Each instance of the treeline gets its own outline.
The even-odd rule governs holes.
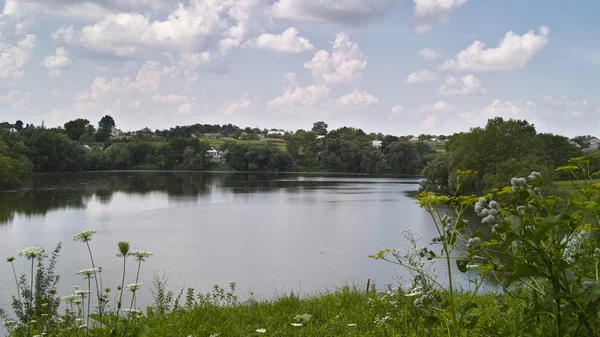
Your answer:
[[[462,187],[461,193],[483,193],[495,187],[502,188],[512,177],[527,176],[533,171],[541,172],[544,179],[563,178],[554,174],[555,167],[566,165],[570,158],[584,156],[583,150],[566,137],[547,133],[538,133],[533,125],[524,120],[519,120],[496,118],[489,120],[485,127],[472,128],[469,132],[463,132],[452,135],[446,145],[446,154],[439,156],[426,167],[423,172],[425,180],[422,184],[422,189],[443,193],[454,193],[456,186],[456,178],[457,170],[468,170],[477,171]],[[594,171],[600,170],[600,156],[596,153],[590,153],[589,158],[596,158]]]

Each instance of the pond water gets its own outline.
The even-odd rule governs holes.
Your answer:
[[[117,241],[129,241],[135,249],[149,251],[155,254],[142,264],[140,279],[144,284],[139,294],[142,304],[151,304],[150,286],[154,273],[168,275],[168,288],[177,292],[183,287],[193,287],[196,291],[207,292],[215,285],[227,286],[231,282],[236,282],[241,297],[269,298],[292,291],[299,295],[315,294],[350,284],[365,288],[368,278],[382,289],[389,283],[407,285],[411,277],[403,270],[383,261],[376,261],[367,257],[383,248],[404,248],[407,244],[400,231],[409,228],[418,237],[430,238],[437,235],[428,214],[416,205],[413,195],[417,191],[420,178],[380,178],[278,174],[232,174],[177,172],[91,172],[87,173],[35,175],[20,190],[0,192],[0,257],[16,256],[23,247],[37,244],[50,252],[57,242],[65,244],[56,269],[61,276],[59,292],[67,296],[75,285],[84,286],[84,281],[74,273],[90,266],[85,244],[72,242],[73,235],[84,230],[98,230],[91,243],[97,264],[103,267],[104,285],[114,288],[120,283],[121,260],[115,256]],[[10,264],[0,263],[0,307],[7,309],[14,286]],[[17,258],[17,270],[24,273],[29,269],[26,261]],[[135,277],[132,263],[125,283],[134,283]]]

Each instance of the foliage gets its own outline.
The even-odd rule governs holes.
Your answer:
[[[260,144],[238,143],[229,143],[224,147],[228,152],[226,159],[233,169],[240,171],[289,171],[293,169],[294,163],[289,153],[282,152],[273,146]]]
[[[72,120],[64,124],[64,128],[67,133],[67,135],[71,140],[78,141],[87,131],[90,124],[89,120],[80,118]]]
[[[114,119],[110,116],[108,115],[104,115],[106,116],[102,117],[98,124],[98,130],[96,134],[96,140],[100,142],[104,142],[104,141],[108,140],[111,134],[112,128],[116,126]]]
[[[541,189],[544,183],[542,174],[535,171],[525,178],[513,177],[510,181],[512,186],[495,190],[483,197],[459,196],[462,185],[477,177],[478,171],[456,171],[457,183],[452,197],[423,192],[418,198],[420,204],[431,216],[439,236],[431,239],[431,245],[440,247],[439,253],[434,247],[414,248],[404,255],[399,250],[387,249],[373,256],[402,266],[416,273],[413,293],[418,297],[413,304],[425,313],[425,328],[429,330],[437,326],[446,328],[449,335],[477,333],[481,327],[484,335],[517,336],[597,336],[600,332],[600,253],[598,232],[600,225],[600,184],[590,182],[589,162],[582,157],[570,159],[567,165],[556,169],[572,176],[574,186],[580,195],[567,201],[554,196],[545,196]],[[473,310],[478,308],[474,301],[482,284],[490,279],[498,285],[499,307],[506,312],[522,311],[519,316],[510,318],[503,314],[482,326],[481,316]],[[454,272],[453,263],[459,272],[468,274],[473,285],[467,299],[458,297],[453,282]],[[447,280],[445,284],[424,267],[421,259],[445,261]],[[469,225],[464,214],[474,203],[474,212],[481,218],[483,232]]]
[[[468,132],[463,132],[451,135],[446,146],[448,173],[448,178],[441,179],[448,184],[437,190],[455,190],[457,178],[455,172],[459,170],[472,169],[478,171],[478,175],[472,177],[469,184],[464,185],[460,193],[466,194],[473,193],[482,193],[494,187],[500,186],[512,176],[525,173],[525,169],[535,169],[544,173],[547,180],[553,180],[552,168],[565,164],[569,158],[580,155],[581,151],[571,144],[567,138],[550,134],[537,134],[535,127],[524,120],[505,120],[499,117],[494,119],[490,119],[484,128],[473,128]],[[425,178],[440,181],[439,177],[428,176],[432,173],[440,174],[440,170],[429,170],[424,172]],[[430,186],[435,188],[436,184],[425,184],[425,187]],[[530,167],[534,162],[536,167]]]
[[[322,121],[318,121],[313,124],[312,132],[318,135],[326,135],[327,133],[328,124]]]
[[[0,155],[0,187],[9,187],[18,185],[21,182],[20,179],[24,174],[24,166],[22,162],[4,155]]]

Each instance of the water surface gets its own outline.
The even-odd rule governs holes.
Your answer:
[[[217,174],[182,172],[92,172],[86,173],[36,175],[26,182],[22,189],[0,193],[0,257],[14,256],[25,246],[38,245],[50,251],[57,242],[64,242],[64,247],[57,268],[62,277],[59,290],[63,296],[69,294],[74,285],[84,286],[85,281],[74,275],[79,269],[90,268],[85,244],[72,242],[72,235],[84,230],[98,230],[91,243],[97,264],[103,267],[104,285],[114,287],[120,283],[120,261],[115,255],[117,241],[128,241],[137,249],[155,253],[142,267],[140,280],[150,286],[153,273],[166,274],[169,279],[168,287],[176,291],[185,286],[207,293],[216,284],[225,286],[230,282],[236,282],[242,297],[267,298],[290,291],[303,295],[334,289],[347,284],[364,287],[368,279],[383,288],[387,284],[409,283],[410,277],[402,270],[388,263],[373,260],[367,257],[385,247],[400,248],[407,246],[400,232],[410,227],[415,234],[428,238],[436,235],[427,213],[419,208],[412,196],[418,189],[419,178],[387,178],[246,174]],[[6,308],[14,287],[9,263],[0,265],[0,307]],[[145,286],[140,294],[143,303],[150,303],[151,298],[149,288]],[[27,263],[18,258],[18,271],[27,271]],[[134,270],[130,267],[126,283],[134,283]]]

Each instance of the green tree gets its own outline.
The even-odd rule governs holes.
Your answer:
[[[16,159],[8,157],[9,156],[0,155],[0,187],[9,187],[18,185],[25,172],[23,163]]]
[[[327,133],[328,124],[327,124],[323,121],[318,121],[313,124],[312,132],[316,133],[318,135],[326,135]]]
[[[17,120],[15,123],[15,126],[14,126],[17,131],[21,131],[23,129],[23,125],[24,125],[22,121],[21,120]]]
[[[416,145],[412,143],[403,141],[399,141],[391,143],[387,156],[387,160],[393,172],[397,174],[406,174],[413,173],[419,166],[420,159],[418,150]]]
[[[64,128],[68,136],[71,140],[78,141],[86,132],[90,122],[86,119],[79,118],[79,119],[72,120],[64,124]]]
[[[114,119],[110,116],[106,115],[99,121],[98,126],[98,130],[96,134],[96,140],[100,142],[104,142],[109,138],[111,134],[112,128],[116,126]]]

